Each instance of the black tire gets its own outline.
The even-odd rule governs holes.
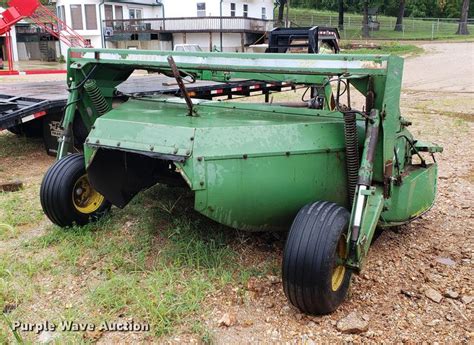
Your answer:
[[[81,154],[72,154],[61,159],[49,168],[41,184],[40,195],[41,204],[44,212],[53,223],[61,227],[66,227],[74,225],[84,225],[100,218],[110,210],[111,204],[102,196],[98,193],[89,185],[85,168],[84,156]]]
[[[331,202],[318,201],[303,207],[297,215],[292,225],[284,248],[282,273],[284,292],[290,302],[301,311],[308,314],[326,314],[335,310],[344,300],[348,290],[352,272],[342,265],[336,265],[337,257],[346,257],[345,241],[350,215],[346,209]]]
[[[25,123],[20,125],[14,126],[7,130],[14,134],[20,136],[24,136],[30,138],[41,138],[43,135],[43,118],[39,118]]]

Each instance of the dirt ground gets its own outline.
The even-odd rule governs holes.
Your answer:
[[[474,286],[472,277],[474,254],[474,143],[472,139],[474,114],[474,43],[432,43],[423,45],[426,54],[406,59],[401,103],[403,115],[413,123],[411,130],[417,138],[435,142],[444,147],[444,153],[436,155],[439,166],[438,197],[434,208],[411,224],[382,232],[372,245],[363,273],[353,278],[349,295],[345,303],[333,314],[319,317],[303,315],[289,305],[283,293],[279,273],[251,277],[246,284],[230,285],[208,294],[202,305],[202,314],[196,315],[205,326],[211,340],[219,344],[264,343],[331,343],[335,342],[404,343],[432,342],[447,343],[472,343],[474,332],[472,320]],[[44,172],[53,161],[37,148],[19,157],[12,153],[0,155],[0,179],[22,179],[36,193]],[[281,235],[250,235],[235,249],[242,263],[255,266],[266,260],[280,262],[284,241]],[[105,333],[96,339],[99,343],[130,342],[137,341],[175,343],[201,342],[199,338],[187,332],[156,338],[141,334]],[[35,226],[22,230],[23,238],[5,239],[0,242],[0,256],[21,247],[24,240],[42,235],[50,223],[40,215],[34,219]],[[344,334],[338,330],[337,323],[355,310],[369,328],[358,334]],[[230,327],[219,325],[224,315],[231,320]],[[42,289],[49,290],[46,284]]]

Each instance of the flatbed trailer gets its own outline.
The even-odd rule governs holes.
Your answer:
[[[8,130],[16,134],[43,138],[47,153],[55,156],[57,148],[57,140],[62,134],[61,122],[69,93],[65,81],[48,81],[50,82],[20,83],[0,85],[0,131]],[[187,87],[190,97],[194,98],[211,100],[220,97],[232,98],[236,96],[246,96],[264,94],[268,103],[270,93],[295,89],[295,86],[287,82],[266,82],[250,80],[243,80],[230,83],[202,82],[188,83]],[[160,94],[179,95],[180,91],[173,78],[155,74],[132,77],[119,87],[115,96],[119,100],[125,100],[131,97]]]

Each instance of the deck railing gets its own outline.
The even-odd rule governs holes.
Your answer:
[[[255,18],[241,17],[184,17],[182,18],[153,18],[122,20],[107,20],[103,21],[104,28],[106,33],[113,34],[143,32],[217,32],[259,32],[263,33],[272,29],[274,25],[274,21]]]

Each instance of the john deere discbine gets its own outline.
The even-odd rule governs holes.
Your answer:
[[[64,133],[58,149],[58,160],[47,172],[41,187],[41,200],[45,214],[60,227],[84,224],[101,216],[113,206],[124,207],[139,192],[158,183],[187,185],[195,194],[195,210],[212,219],[235,229],[254,231],[290,230],[283,256],[283,286],[288,299],[303,312],[320,314],[332,311],[344,300],[352,273],[360,271],[376,228],[403,224],[427,211],[434,203],[437,180],[437,163],[428,156],[442,150],[436,145],[415,140],[406,127],[411,123],[401,117],[399,106],[403,61],[396,56],[191,53],[115,50],[70,49],[68,81],[71,92],[63,121]],[[309,87],[311,96],[304,104],[292,102],[265,104],[190,99],[182,80],[186,76],[196,79],[229,82],[235,79],[246,79],[269,82],[289,82],[293,85]],[[130,76],[138,68],[175,76],[184,97],[157,95],[130,96],[116,103],[116,87]],[[351,99],[356,91],[365,97],[365,106],[358,110],[352,108]],[[85,129],[83,140],[78,139],[76,127]],[[83,150],[83,154],[68,154],[73,146]]]

